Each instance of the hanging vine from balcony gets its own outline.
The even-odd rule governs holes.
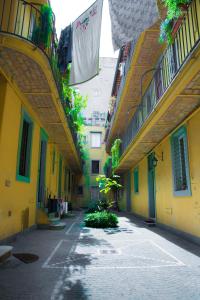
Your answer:
[[[116,139],[113,144],[112,149],[111,147],[112,161],[112,167],[113,171],[118,167],[120,159],[120,146],[122,142],[121,139]]]
[[[169,45],[173,43],[173,29],[174,25],[177,21],[183,14],[188,8],[192,0],[163,0],[163,3],[164,5],[167,9],[167,15],[165,20],[161,23],[160,30],[160,36],[159,40],[162,44],[166,40]]]
[[[39,47],[43,49],[49,48],[50,46],[51,40],[51,36],[54,32],[53,31],[53,13],[52,9],[49,4],[44,4],[43,6],[42,4],[40,11],[41,13],[38,21],[35,22],[35,26],[34,26],[32,39],[35,44]]]

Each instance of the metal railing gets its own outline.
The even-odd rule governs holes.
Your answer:
[[[53,15],[52,19],[52,23],[49,36],[47,45],[43,44],[38,37],[38,34],[41,34],[40,20],[42,16],[41,15],[40,6],[42,5],[28,3],[27,1],[21,0],[2,0],[0,3],[0,32],[17,36],[26,40],[32,43],[42,50],[48,58],[59,94],[61,103],[65,112],[66,120],[70,128],[72,135],[74,143],[80,156],[80,151],[78,143],[77,135],[73,127],[73,122],[66,112],[66,107],[67,103],[64,97],[63,92],[62,77],[60,72],[57,66],[57,39],[55,27],[55,16]],[[38,31],[35,30],[38,29]]]
[[[182,18],[181,24],[178,30],[175,35],[173,44],[167,47],[165,51],[161,57],[155,69],[154,74],[149,86],[144,94],[140,103],[130,122],[126,131],[121,138],[122,139],[121,150],[122,155],[133,140],[145,122],[153,111],[156,106],[159,102],[163,95],[170,86],[184,64],[192,52],[198,44],[200,40],[200,0],[193,0],[189,7],[187,11]]]
[[[126,81],[126,77],[128,73],[131,63],[131,62],[135,47],[135,43],[131,42],[130,51],[129,49],[129,54],[125,62],[124,71],[122,76],[121,79],[118,91],[117,92],[117,96],[116,100],[114,104],[113,110],[111,118],[109,125],[109,126],[106,131],[107,131],[107,136],[106,140],[109,140],[110,130],[112,127],[116,114],[116,112],[118,108],[120,100],[123,90]]]

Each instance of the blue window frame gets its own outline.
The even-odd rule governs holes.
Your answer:
[[[134,178],[134,191],[135,193],[139,193],[139,169],[137,166],[134,170],[134,174],[133,172]]]
[[[33,126],[33,122],[27,112],[26,112],[23,108],[22,113],[19,136],[18,153],[17,166],[17,170],[16,179],[19,181],[28,182],[26,183],[30,182],[30,178],[31,160],[32,144]]]
[[[174,195],[177,196],[190,196],[191,194],[190,178],[189,167],[188,150],[187,135],[187,131],[185,126],[183,126],[177,130],[171,137],[171,145],[172,161],[173,179],[173,183]]]

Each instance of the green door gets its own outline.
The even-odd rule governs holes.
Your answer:
[[[156,154],[152,153],[148,156],[148,188],[149,206],[149,217],[153,219],[155,219],[156,215],[156,210],[155,193],[155,155]]]
[[[58,198],[61,198],[62,194],[62,158],[60,155],[59,164],[59,170],[58,185]]]

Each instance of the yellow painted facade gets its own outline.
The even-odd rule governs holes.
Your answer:
[[[77,197],[77,205],[82,207],[86,207],[90,204],[91,200],[91,191],[92,187],[98,187],[98,183],[96,182],[96,178],[98,174],[92,174],[91,168],[92,160],[99,160],[100,162],[99,174],[104,175],[104,173],[103,169],[107,156],[108,156],[105,150],[105,144],[104,140],[105,132],[105,128],[100,126],[85,126],[85,130],[84,134],[86,137],[86,141],[89,155],[89,159],[86,163],[87,173],[88,175],[82,177],[79,183],[79,185],[83,185],[83,195]],[[101,147],[99,148],[92,148],[91,145],[91,133],[94,132],[101,133]]]
[[[156,189],[155,193],[156,213],[156,222],[160,223],[181,231],[195,236],[200,237],[200,171],[199,167],[200,163],[200,158],[199,154],[200,144],[199,128],[200,122],[200,112],[199,110],[187,120],[183,122],[175,131],[182,126],[186,126],[187,130],[188,144],[189,168],[191,187],[191,196],[175,196],[173,190],[172,157],[170,140],[171,134],[164,139],[153,151],[158,159],[157,165],[155,168],[155,185]],[[145,156],[138,164],[129,170],[131,174],[131,211],[136,214],[146,218],[150,217],[149,216],[148,178],[148,169],[147,156]],[[134,178],[133,173],[135,167],[138,167],[139,173],[139,193],[134,193]],[[126,178],[126,174],[124,174],[124,191],[121,200],[120,207],[122,210],[126,210],[126,189],[127,185]]]
[[[28,104],[21,100],[11,85],[2,77],[0,81],[1,91],[0,114],[0,125],[1,129],[0,142],[0,192],[1,196],[0,215],[0,240],[19,232],[20,232],[36,223],[37,194],[39,158],[40,148],[40,131],[42,126],[37,116],[32,110]],[[29,115],[33,122],[33,132],[32,143],[31,160],[30,183],[18,181],[16,178],[17,158],[19,139],[20,125],[22,113],[22,107]],[[47,201],[48,197],[58,197],[58,185],[59,163],[60,153],[57,146],[51,141],[47,145],[46,169],[45,192],[45,201]],[[62,199],[69,201],[71,201],[71,191],[68,190],[68,184],[69,168],[65,160],[63,160],[62,169]],[[55,149],[55,160],[54,173],[53,170],[53,152]],[[65,176],[65,169],[67,169],[67,176]]]
[[[157,72],[161,71],[159,80],[155,75],[152,79],[157,90],[148,89],[143,93],[150,96],[145,100],[148,105],[155,99],[155,92],[162,92],[156,97],[156,102],[149,114],[145,113],[145,101],[141,102],[140,110],[134,112],[131,125],[128,129],[120,131],[120,119],[113,127],[118,125],[118,133],[124,146],[119,165],[116,171],[122,176],[124,187],[120,199],[120,210],[127,210],[146,219],[155,219],[156,223],[164,225],[186,235],[194,240],[199,241],[200,235],[200,159],[199,155],[200,143],[199,129],[200,125],[200,89],[199,85],[200,57],[199,34],[200,30],[200,7],[199,1],[193,0],[177,33],[172,51],[171,45],[164,51],[163,55],[153,68],[157,67]],[[167,66],[172,62],[179,61],[180,68],[174,74]],[[130,89],[130,81],[126,80],[120,99],[126,96]],[[181,154],[180,145],[174,150],[178,143],[173,137],[179,134],[184,144]],[[119,100],[116,117],[122,112],[125,114],[125,108]],[[177,181],[182,180],[185,175],[185,181],[177,188]],[[132,63],[129,72],[134,72],[135,68]],[[160,84],[166,87],[163,91],[158,89]],[[138,176],[136,180],[134,173],[137,168]],[[177,48],[177,54],[179,58],[172,52]],[[134,189],[138,182],[139,191]],[[132,82],[132,90],[136,83]],[[194,27],[191,26],[194,19]],[[141,123],[138,127],[136,122]],[[133,55],[132,61],[137,53]],[[112,142],[108,140],[108,145]],[[153,210],[155,214],[151,215]],[[162,64],[158,65],[161,60]],[[174,162],[176,159],[176,167]],[[154,200],[152,203],[152,195]]]
[[[51,48],[39,49],[31,39],[30,25],[34,17],[35,10],[29,5],[29,1],[24,5],[23,1],[0,1],[0,9],[3,13],[0,30],[0,192],[1,196],[0,207],[0,241],[20,232],[38,223],[47,223],[48,219],[46,213],[49,198],[60,198],[73,203],[74,179],[81,170],[81,162],[69,123],[63,108],[55,76],[55,72],[52,68],[50,57]],[[19,172],[19,158],[22,157],[21,150],[22,129],[24,125],[24,113],[31,122],[32,138],[26,138],[30,155],[30,160],[23,159],[28,166],[28,176],[20,179]],[[41,176],[41,161],[44,161],[44,182],[42,186],[44,193],[39,196],[39,176]],[[37,18],[40,13],[38,4],[48,3],[48,0],[39,0],[34,2],[34,6],[38,9]],[[45,141],[45,150],[42,157],[42,140]]]

